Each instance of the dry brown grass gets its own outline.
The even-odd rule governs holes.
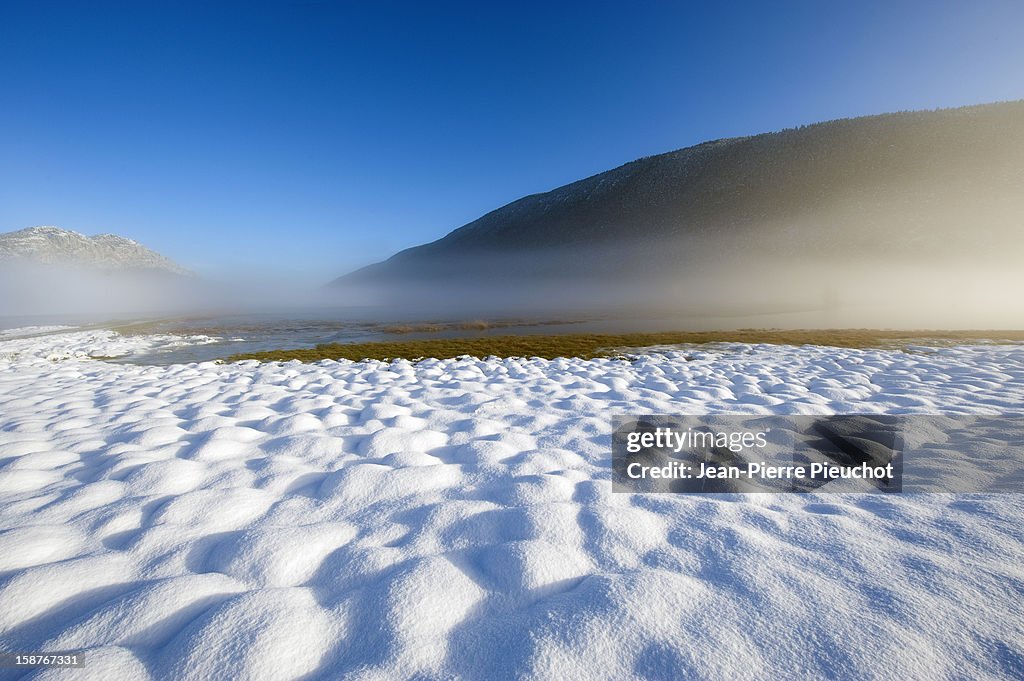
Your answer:
[[[858,329],[811,330],[742,329],[730,331],[677,332],[616,334],[514,335],[347,344],[323,344],[311,349],[282,350],[241,354],[230,357],[228,361],[252,360],[271,361],[298,360],[308,362],[330,359],[364,360],[415,359],[430,357],[442,359],[462,356],[535,357],[547,358],[566,357],[588,358],[620,355],[625,351],[664,345],[699,344],[722,342],[760,343],[791,345],[809,344],[851,348],[898,347],[914,344],[941,344],[955,342],[1003,341],[1024,342],[1024,331],[998,331],[988,330],[966,331],[902,331]]]

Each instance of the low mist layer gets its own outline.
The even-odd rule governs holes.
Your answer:
[[[840,328],[861,327],[915,329],[1024,328],[1024,273],[1008,263],[982,263],[947,260],[926,264],[877,259],[850,263],[805,263],[791,260],[753,261],[688,267],[674,277],[638,270],[635,277],[568,276],[492,277],[485,281],[436,280],[427,284],[398,283],[343,287],[346,294],[412,318],[467,318],[520,315],[550,318],[581,316],[615,318],[622,323],[607,327],[635,330],[753,328]]]
[[[65,264],[44,264],[21,262],[4,262],[0,268],[0,317],[38,317],[42,319],[70,316],[96,322],[112,319],[277,311],[302,308],[314,308],[336,303],[334,298],[325,296],[321,290],[280,278],[238,277],[206,278],[140,270],[103,271],[88,267]]]

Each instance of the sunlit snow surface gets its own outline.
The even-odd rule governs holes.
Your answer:
[[[610,416],[617,413],[707,413],[1020,412],[1024,407],[1024,347],[984,346],[911,353],[736,345],[714,352],[688,351],[633,360],[456,360],[423,362],[134,366],[92,360],[174,341],[90,331],[0,340],[0,649],[86,652],[86,668],[37,673],[46,679],[385,679],[1020,678],[1024,672],[1024,504],[1018,495],[612,495],[609,479]]]

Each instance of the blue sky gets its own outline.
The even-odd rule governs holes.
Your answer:
[[[827,119],[897,110],[942,107],[1024,97],[1024,4],[1018,1],[634,3],[572,2],[360,3],[304,2],[0,2],[0,232],[49,223],[89,234],[108,231],[128,235],[201,272],[264,270],[322,280],[442,234],[522,195],[546,190],[637,158],[717,138],[774,130]]]

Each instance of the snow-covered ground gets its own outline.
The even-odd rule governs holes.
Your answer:
[[[182,347],[218,343],[224,339],[215,336],[201,335],[154,334],[134,336],[122,336],[110,330],[93,330],[63,333],[53,333],[63,328],[58,327],[28,327],[6,331],[4,336],[0,335],[0,361],[15,362],[21,366],[31,363],[39,364],[41,359],[50,362],[72,359],[115,358],[156,353]]]
[[[1019,413],[1024,405],[1024,346],[984,346],[911,353],[740,345],[622,360],[461,360],[384,363],[117,365],[88,358],[150,349],[168,339],[122,338],[103,330],[0,341],[0,649],[87,652],[84,669],[40,671],[39,679],[540,679],[1021,678],[1024,674],[1024,505],[1018,495],[629,495],[610,492],[610,420],[614,413]]]
[[[46,334],[58,331],[67,331],[76,327],[65,325],[42,325],[40,326],[23,326],[11,329],[0,329],[0,339],[5,339],[25,337]]]

